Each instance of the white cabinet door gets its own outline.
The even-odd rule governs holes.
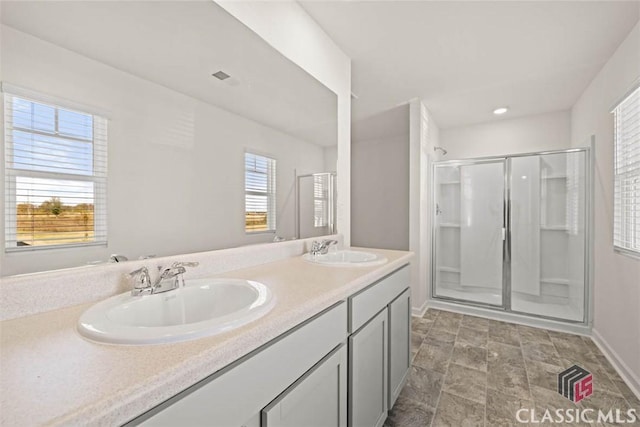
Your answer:
[[[385,308],[354,334],[349,337],[349,427],[382,427],[387,415],[388,367],[388,310]]]
[[[406,381],[410,366],[410,320],[411,316],[410,309],[410,292],[408,289],[388,305],[389,314],[389,397],[388,408],[392,408]]]
[[[347,427],[347,353],[344,343],[322,360],[271,403],[262,412],[262,427]]]

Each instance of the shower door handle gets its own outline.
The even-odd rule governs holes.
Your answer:
[[[505,241],[506,239],[506,228],[504,227],[501,228],[502,240]]]

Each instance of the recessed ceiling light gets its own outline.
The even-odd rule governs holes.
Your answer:
[[[224,80],[230,77],[231,76],[221,70],[214,73],[213,72],[212,76],[220,80]]]
[[[492,112],[496,115],[501,115],[507,112],[508,110],[508,108],[506,107],[499,107],[501,108],[497,108]]]

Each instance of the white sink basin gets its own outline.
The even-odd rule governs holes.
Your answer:
[[[387,258],[369,252],[353,250],[339,250],[330,252],[324,255],[314,255],[307,253],[303,255],[303,259],[310,262],[331,266],[359,267],[367,267],[381,265],[387,262]]]
[[[93,340],[117,344],[152,344],[182,341],[213,335],[234,329],[261,317],[271,310],[275,303],[275,299],[269,289],[261,283],[238,279],[199,279],[187,280],[185,287],[158,294],[133,297],[129,292],[115,296],[96,304],[85,311],[79,320],[78,329],[81,335]]]

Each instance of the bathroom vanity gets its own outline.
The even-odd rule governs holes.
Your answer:
[[[410,363],[410,334],[409,267],[405,266],[324,311],[227,367],[177,395],[130,423],[149,426],[202,425],[257,427],[276,426],[305,426],[316,425],[329,427],[364,426],[379,427],[384,423],[388,409],[392,407],[406,378]]]
[[[2,425],[139,425],[294,426],[308,425],[345,426],[381,426],[406,380],[410,363],[410,328],[409,263],[413,254],[399,251],[370,250],[388,259],[385,264],[368,267],[332,267],[310,263],[297,256],[248,267],[225,271],[216,276],[259,281],[269,287],[277,300],[273,309],[261,319],[219,335],[171,344],[132,346],[98,344],[82,338],[75,329],[78,318],[91,304],[83,304],[2,322],[1,387],[13,393],[3,396]]]

